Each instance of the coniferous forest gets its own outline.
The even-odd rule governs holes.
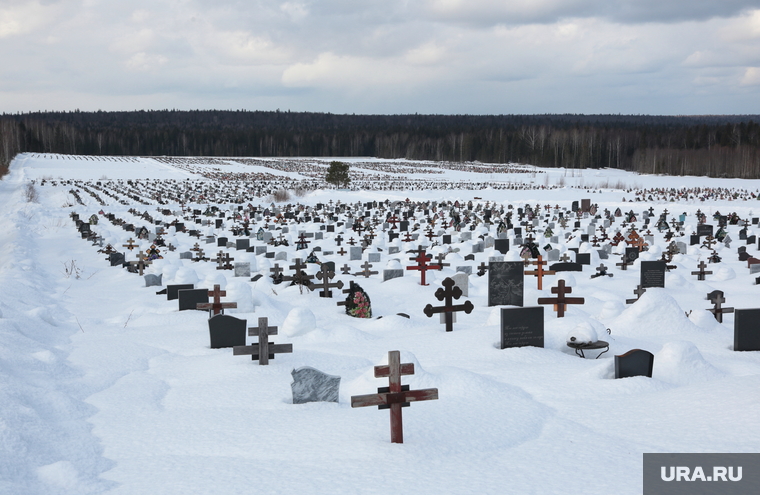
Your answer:
[[[271,111],[191,111],[162,110],[122,112],[43,112],[0,115],[0,176],[18,152],[36,152],[87,155],[186,156],[257,156],[280,157],[315,156],[365,156],[463,162],[474,161],[493,163],[517,162],[547,167],[585,168],[611,167],[646,173],[719,177],[760,178],[760,116],[659,116],[639,115],[348,115]]]

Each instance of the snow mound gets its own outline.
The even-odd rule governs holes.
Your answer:
[[[690,334],[699,329],[687,318],[685,313],[675,300],[663,289],[649,288],[638,301],[625,310],[618,318],[609,323],[613,335],[631,336],[635,337],[647,335],[653,336],[679,334],[685,333]]]
[[[625,307],[623,304],[617,301],[606,301],[603,305],[601,310],[597,316],[597,318],[602,319],[607,319],[614,318],[618,316],[624,311]]]
[[[567,334],[566,341],[574,343],[593,343],[599,340],[597,332],[588,321],[578,323],[574,329]]]
[[[673,341],[665,344],[655,356],[653,372],[653,378],[675,384],[686,384],[707,381],[722,378],[725,374],[713,366],[703,358],[697,347],[692,342],[684,341]]]
[[[227,280],[225,276],[220,272],[216,272],[208,274],[200,285],[207,288],[212,289],[215,285],[219,285],[221,290],[225,290],[227,286]]]
[[[181,267],[175,272],[173,279],[173,284],[196,284],[199,282],[199,278],[195,270],[187,267]]]
[[[234,281],[229,283],[226,288],[227,297],[222,301],[237,302],[237,308],[229,310],[232,312],[241,313],[251,313],[255,311],[255,307],[251,288],[248,283],[241,281]]]
[[[736,273],[732,268],[725,266],[721,266],[714,275],[714,280],[722,281],[726,281],[731,280],[736,278]]]
[[[289,312],[282,325],[282,333],[285,335],[290,337],[304,335],[313,331],[316,327],[316,319],[313,313],[308,308],[296,307]]]

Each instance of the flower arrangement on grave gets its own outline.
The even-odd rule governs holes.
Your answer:
[[[316,255],[314,251],[313,251],[307,256],[306,261],[306,263],[311,263],[321,265],[321,262]]]
[[[369,297],[363,289],[358,284],[352,283],[345,305],[346,309],[346,314],[358,318],[372,318],[371,303]]]

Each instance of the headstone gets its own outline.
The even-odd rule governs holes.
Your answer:
[[[352,261],[360,261],[362,258],[362,248],[359,246],[351,246],[349,249],[349,260]]]
[[[487,259],[489,263],[494,262],[503,262],[504,260],[504,256],[500,256],[491,256]]]
[[[404,272],[405,271],[401,268],[397,269],[384,269],[383,272],[383,282],[396,278],[404,277],[403,276]]]
[[[226,237],[220,237],[218,238],[217,239],[217,247],[226,247],[228,242],[228,238]]]
[[[255,246],[255,255],[267,254],[267,246]]]
[[[578,263],[566,262],[558,263],[549,266],[549,270],[557,272],[568,271],[576,271],[581,272],[584,266]]]
[[[640,284],[642,288],[649,288],[654,287],[665,288],[665,277],[666,263],[663,261],[641,261]]]
[[[750,266],[750,274],[760,273],[760,263],[756,263],[751,265]]]
[[[388,249],[388,254],[396,254],[400,252],[400,250],[398,246],[389,246]]]
[[[236,250],[247,250],[250,245],[250,239],[246,238],[242,239],[236,239]]]
[[[223,314],[216,314],[208,320],[208,324],[210,337],[210,346],[212,349],[223,348],[227,348],[235,346],[244,346],[246,342],[246,320]]]
[[[455,271],[458,272],[466,273],[467,275],[471,275],[472,273],[472,266],[470,265],[467,265],[463,266],[457,266]]]
[[[339,393],[340,377],[327,374],[311,367],[305,366],[293,370],[291,373],[294,381],[291,385],[293,401],[293,404],[302,404],[310,402],[339,402]]]
[[[115,252],[110,254],[109,257],[110,266],[117,266],[122,267],[125,262],[125,255],[122,253]]]
[[[700,236],[713,236],[713,225],[702,224],[697,226],[697,235]]]
[[[509,250],[510,245],[509,240],[510,239],[496,239],[494,242],[494,249],[504,255],[506,255]]]
[[[606,250],[602,249],[598,250],[597,251],[598,255],[601,260],[605,260],[609,258],[609,254]]]
[[[179,259],[192,259],[193,257],[193,256],[192,252],[188,251],[187,251],[179,254]]]
[[[734,351],[760,351],[760,309],[736,309],[734,315]]]
[[[368,253],[368,261],[371,263],[376,263],[380,262],[381,254],[376,252],[370,252],[372,253]]]
[[[560,251],[557,249],[553,249],[547,252],[547,261],[551,262],[552,261],[558,261],[560,256]]]
[[[159,286],[163,285],[162,284],[162,274],[157,275],[153,274],[146,274],[144,276],[146,287]]]
[[[250,262],[236,262],[234,265],[234,277],[245,277],[249,278],[251,275]]]
[[[639,376],[652,377],[654,355],[650,352],[638,349],[634,349],[622,355],[615,355],[615,379]]]
[[[468,297],[469,279],[469,275],[465,273],[461,272],[456,272],[451,278],[454,282],[456,287],[459,287],[462,292],[462,297]]]
[[[167,300],[174,300],[178,299],[178,291],[180,290],[193,289],[195,285],[191,284],[178,284],[174,285],[168,285],[166,289],[167,290],[166,295],[167,293]]]
[[[198,304],[209,303],[209,289],[183,289],[185,290],[178,290],[179,311],[190,310],[196,310]]]
[[[577,253],[576,256],[576,263],[578,263],[582,265],[590,265],[591,263],[591,254],[589,253]]]
[[[634,262],[639,256],[639,252],[638,248],[634,247],[626,247],[625,250],[625,258],[626,260],[629,264]]]
[[[470,232],[460,232],[460,240],[464,242],[464,241],[468,241],[472,239],[472,233]]]
[[[501,349],[527,346],[544,347],[544,306],[539,307],[517,308],[501,308]]]
[[[523,261],[517,262],[499,262],[489,263],[488,277],[488,306],[506,305],[523,306],[523,294],[524,282]]]
[[[274,260],[277,261],[287,261],[288,257],[287,252],[283,251],[278,251],[274,256]]]

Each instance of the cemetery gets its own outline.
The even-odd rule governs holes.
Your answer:
[[[461,165],[407,160],[349,159],[351,187],[334,188],[322,180],[330,160],[178,157],[88,157],[21,153],[0,185],[0,254],[1,416],[0,493],[152,493],[156,487],[172,486],[168,493],[235,493],[255,487],[265,493],[319,493],[327,483],[336,493],[571,493],[575,478],[590,479],[582,493],[640,494],[642,453],[707,452],[753,452],[760,448],[760,242],[760,180],[648,176],[613,170],[542,169],[525,165]],[[37,203],[23,200],[28,184],[37,189]]]

